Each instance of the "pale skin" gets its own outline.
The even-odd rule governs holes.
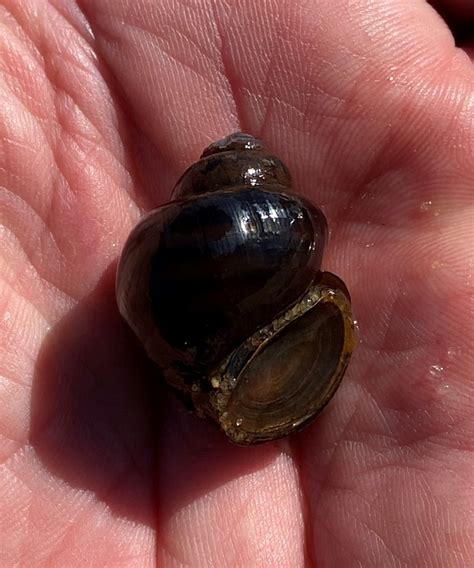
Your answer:
[[[154,1],[150,0],[1,0],[0,5],[0,561],[1,567],[145,567],[149,566],[290,567],[461,567],[474,565],[473,343],[472,311],[474,144],[474,70],[469,42],[460,50],[444,20],[423,0]],[[360,330],[359,344],[341,389],[322,416],[303,432],[285,441],[252,448],[233,447],[215,427],[189,414],[157,381],[157,374],[118,315],[114,298],[115,262],[128,233],[144,212],[166,201],[177,178],[209,142],[240,129],[260,137],[290,165],[296,190],[321,205],[332,230],[323,267],[340,275],[348,284]],[[450,11],[451,18],[466,21],[474,15],[470,1],[437,3]]]

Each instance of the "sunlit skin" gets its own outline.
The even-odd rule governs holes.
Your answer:
[[[472,310],[474,146],[474,52],[465,25],[474,19],[471,0],[435,2],[450,23],[463,22],[462,48],[455,47],[452,30],[425,0],[195,1],[159,0],[1,0],[0,5],[0,560],[2,566],[84,567],[207,566],[232,567],[461,567],[474,565],[473,344]],[[173,184],[208,143],[238,129],[259,137],[289,164],[297,191],[322,206],[332,230],[323,267],[341,276],[350,289],[359,328],[359,344],[341,388],[321,417],[303,432],[287,440],[252,448],[233,447],[214,426],[191,415],[156,379],[158,375],[119,316],[114,299],[114,272],[122,244],[142,213],[168,200]]]

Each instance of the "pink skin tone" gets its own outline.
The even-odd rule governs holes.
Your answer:
[[[474,71],[469,44],[458,50],[444,21],[424,0],[242,1],[114,0],[3,0],[0,5],[0,566],[5,567],[180,567],[461,567],[474,565],[473,346],[472,312],[474,144]],[[361,339],[343,385],[323,415],[310,427],[291,439],[254,448],[233,447],[215,427],[192,416],[155,379],[157,374],[118,315],[114,300],[114,273],[117,256],[129,231],[145,211],[166,201],[175,180],[208,143],[238,129],[261,137],[288,162],[298,192],[312,198],[326,213],[331,231],[324,267],[342,276],[352,293]],[[472,16],[471,2],[458,0],[449,7],[459,21]]]

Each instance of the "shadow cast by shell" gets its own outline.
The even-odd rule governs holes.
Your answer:
[[[191,502],[232,480],[265,466],[279,453],[273,443],[264,448],[240,448],[233,445],[215,427],[191,414],[160,381],[159,371],[146,357],[117,310],[114,291],[115,266],[111,266],[94,291],[57,324],[44,342],[37,363],[32,392],[30,441],[38,456],[50,472],[73,488],[90,491],[115,514],[154,527],[164,523],[168,518]]]

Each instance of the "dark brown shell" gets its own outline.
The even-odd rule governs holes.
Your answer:
[[[117,299],[120,311],[141,341],[150,357],[161,367],[165,379],[188,396],[198,411],[216,421],[232,441],[242,444],[258,443],[284,436],[303,427],[320,411],[334,393],[343,375],[353,348],[353,325],[348,290],[337,277],[320,271],[327,230],[324,214],[312,204],[292,194],[289,172],[281,160],[267,152],[261,142],[246,134],[236,133],[206,148],[201,159],[187,170],[178,182],[173,193],[174,201],[151,212],[132,232],[123,250],[117,274]]]

